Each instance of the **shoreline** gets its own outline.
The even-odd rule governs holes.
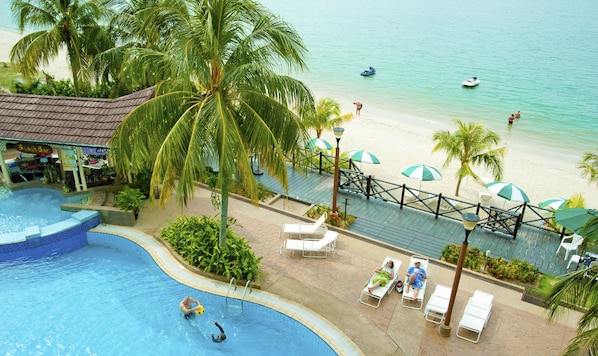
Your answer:
[[[443,179],[439,181],[421,183],[421,190],[455,197],[456,180],[454,176],[458,168],[458,162],[453,161],[448,167],[442,168],[446,155],[442,152],[431,153],[433,147],[432,134],[438,130],[455,131],[455,126],[442,123],[430,118],[416,116],[396,111],[391,112],[370,106],[365,102],[360,116],[344,124],[345,132],[340,142],[341,153],[356,149],[363,149],[374,153],[381,161],[380,165],[361,164],[362,171],[383,180],[419,187],[421,182],[405,177],[400,173],[403,167],[413,164],[427,164],[439,169],[443,175]],[[589,208],[598,204],[598,187],[588,184],[586,179],[581,178],[577,165],[585,152],[580,152],[578,157],[564,149],[555,147],[552,152],[531,143],[513,141],[502,133],[500,145],[507,147],[504,163],[503,181],[510,182],[522,188],[530,198],[530,204],[537,205],[539,201],[552,197],[561,197],[568,198],[577,193],[582,193]],[[10,49],[23,36],[17,31],[0,29],[0,62],[8,62]],[[58,79],[70,78],[70,70],[63,50],[57,58],[42,68]],[[477,202],[479,193],[491,193],[482,185],[469,178],[465,178],[461,185],[460,198]],[[311,87],[317,100],[323,97],[331,97],[341,103],[341,113],[354,112],[355,108],[352,102],[359,98],[350,98],[348,94],[341,97],[318,92],[318,88]],[[521,204],[507,201],[493,194],[492,204],[505,207]],[[474,172],[480,176],[492,179],[492,175],[481,167],[473,166]],[[331,131],[325,131],[321,137],[334,145],[335,140]]]

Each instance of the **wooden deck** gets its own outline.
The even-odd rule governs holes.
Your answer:
[[[464,237],[464,231],[461,223],[441,217],[437,219],[432,215],[407,207],[400,209],[398,205],[370,199],[354,194],[349,194],[339,191],[337,202],[339,209],[357,217],[356,221],[348,230],[433,258],[440,258],[442,249],[449,243],[461,244]],[[556,255],[559,244],[559,237],[539,229],[522,226],[515,241],[509,236],[477,228],[469,237],[469,245],[477,247],[482,251],[490,251],[491,257],[502,257],[508,260],[514,258],[534,264],[543,273],[558,276],[567,273],[566,264],[563,253]],[[333,181],[331,176],[314,172],[304,174],[289,169],[289,189],[288,194],[282,190],[279,184],[267,174],[256,176],[257,180],[276,192],[307,203],[331,205]]]

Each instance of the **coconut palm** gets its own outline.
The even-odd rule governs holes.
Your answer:
[[[86,72],[87,66],[94,55],[113,45],[106,32],[99,24],[111,14],[109,0],[14,0],[12,7],[13,14],[17,19],[19,28],[22,33],[29,26],[34,29],[42,29],[27,34],[17,42],[11,50],[10,55],[11,61],[16,64],[23,75],[30,77],[35,76],[43,64],[48,64],[50,60],[56,58],[61,48],[66,48],[66,54],[70,64],[75,92],[79,96],[79,89],[82,82],[87,79]]]
[[[319,138],[324,130],[331,130],[335,127],[340,126],[343,122],[351,120],[353,117],[353,113],[351,112],[341,115],[341,111],[340,104],[331,98],[321,98],[315,107],[305,107],[301,108],[303,121],[306,128],[311,128],[315,129],[317,138]]]
[[[585,153],[581,162],[579,162],[578,167],[582,172],[582,176],[588,178],[589,183],[594,183],[598,184],[598,154],[587,152],[589,153]]]
[[[502,179],[503,171],[503,160],[506,149],[505,147],[495,148],[493,147],[499,143],[500,139],[499,135],[492,131],[488,130],[480,123],[465,123],[459,120],[454,120],[459,128],[453,133],[446,131],[438,131],[433,134],[433,140],[437,143],[432,152],[441,150],[445,151],[447,155],[443,167],[447,167],[454,159],[458,159],[461,165],[456,174],[457,184],[455,195],[458,196],[461,182],[465,177],[471,176],[478,181],[479,177],[472,169],[472,165],[483,165],[486,169],[490,169],[494,178],[497,182]]]
[[[257,184],[253,175],[249,155],[257,156],[261,165],[288,190],[286,158],[299,151],[298,143],[307,141],[307,133],[299,117],[288,108],[313,105],[313,98],[307,87],[299,81],[276,72],[283,63],[290,69],[304,69],[306,49],[301,39],[291,27],[257,3],[249,0],[195,0],[188,2],[188,12],[164,7],[155,10],[159,15],[146,21],[161,21],[167,17],[171,23],[176,22],[164,42],[164,51],[136,47],[130,54],[129,70],[144,73],[150,68],[160,71],[166,80],[156,87],[157,95],[129,114],[115,132],[110,145],[116,152],[119,171],[139,171],[152,162],[151,192],[162,183],[161,204],[175,191],[178,202],[185,204],[192,195],[198,175],[205,171],[210,162],[216,161],[218,166],[216,185],[220,192],[221,226],[219,242],[224,245],[226,239],[228,196],[233,179],[241,182],[251,197],[257,202]]]
[[[584,307],[583,311],[577,326],[577,335],[563,352],[562,355],[598,355],[598,282],[595,277],[598,276],[598,266],[570,273],[554,285],[550,293],[546,299],[547,307],[549,311],[548,319],[551,321],[558,319],[567,309],[566,305],[579,305]],[[587,221],[580,231],[580,234],[586,239],[593,241],[598,241],[598,217],[593,217]]]

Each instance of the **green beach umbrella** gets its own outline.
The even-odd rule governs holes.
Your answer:
[[[363,150],[351,150],[347,155],[348,158],[355,161],[365,163],[376,164],[380,164],[380,162],[378,158],[373,154],[367,151]]]
[[[558,197],[552,197],[554,198],[549,198],[542,201],[537,204],[541,208],[556,210],[558,210],[564,206],[564,204],[569,200],[564,198]]]
[[[328,151],[332,149],[333,147],[330,143],[325,140],[324,140],[320,138],[317,137],[310,139],[307,144],[307,148],[311,150],[322,149],[320,150]]]
[[[409,177],[407,178],[417,179],[421,181],[433,181],[442,179],[442,174],[435,168],[427,165],[419,164],[411,165],[404,168],[401,172],[404,176]]]
[[[520,188],[516,186],[511,183],[505,182],[491,182],[485,185],[487,188],[499,196],[510,201],[523,202],[528,202],[530,201],[528,197],[524,191]]]
[[[598,211],[594,209],[576,208],[567,209],[557,210],[555,213],[555,221],[567,229],[576,233],[580,230],[589,219],[597,215]]]

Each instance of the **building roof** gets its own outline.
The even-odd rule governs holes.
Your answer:
[[[0,94],[0,140],[4,140],[84,146],[108,147],[109,141],[115,130],[122,121],[132,110],[153,97],[155,88],[148,88],[129,95],[113,99],[83,98],[13,94]]]

